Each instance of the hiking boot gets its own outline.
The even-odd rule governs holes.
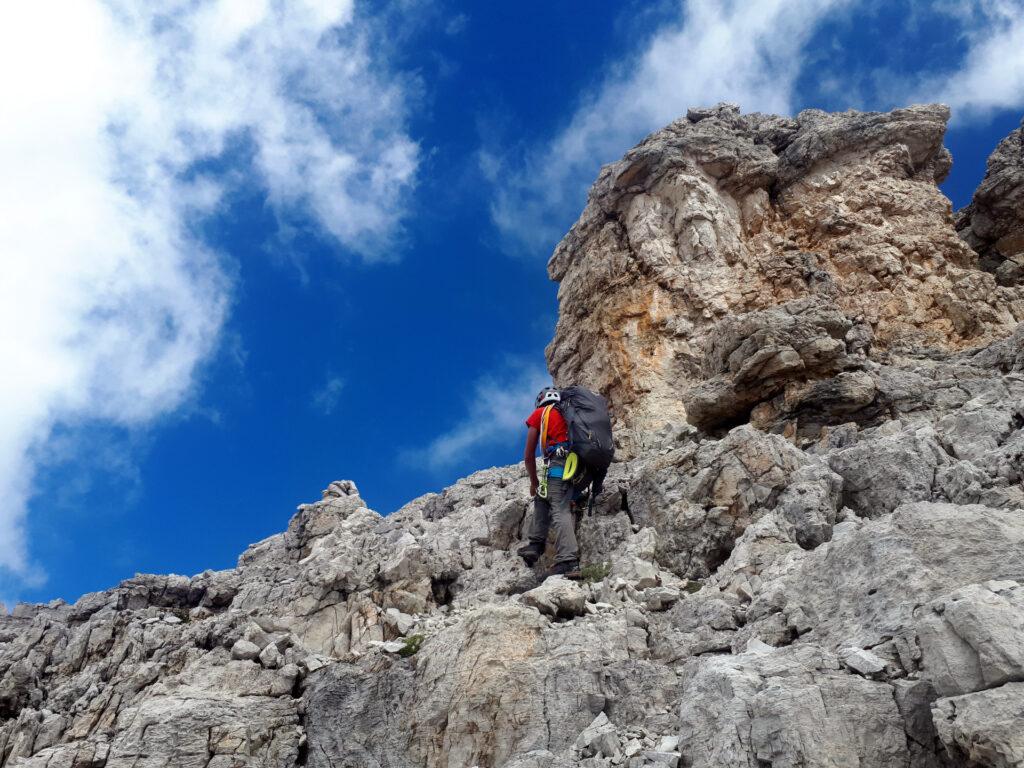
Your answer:
[[[537,561],[542,555],[544,552],[531,543],[518,549],[517,553],[523,560],[528,567],[533,567]]]
[[[555,563],[554,567],[548,572],[546,577],[559,576],[572,580],[580,580],[582,576],[580,568],[580,564],[578,560]]]

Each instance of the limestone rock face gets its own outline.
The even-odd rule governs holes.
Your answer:
[[[962,764],[990,766],[994,768],[1015,768],[1024,764],[1024,730],[1020,729],[1024,717],[1024,683],[1010,683],[996,689],[940,700],[935,705],[934,712],[939,734],[951,757]]]
[[[21,606],[0,621],[0,759],[5,766],[401,766],[908,765],[1015,765],[1024,676],[1024,502],[1020,490],[1024,451],[1024,376],[1010,368],[1024,353],[1021,334],[971,354],[911,361],[872,372],[880,381],[900,375],[903,410],[875,425],[847,424],[813,438],[769,434],[743,424],[720,439],[687,431],[666,436],[657,449],[613,466],[594,516],[580,519],[579,537],[591,582],[539,581],[552,553],[531,571],[514,554],[528,522],[527,480],[522,466],[484,470],[383,518],[365,507],[355,487],[300,507],[286,532],[249,547],[234,570],[193,576],[140,576],[71,605]]]
[[[140,575],[71,604],[21,605],[0,614],[0,768],[633,768],[676,767],[1006,768],[1024,763],[1024,325],[1015,327],[1017,292],[978,268],[935,186],[950,162],[941,146],[946,110],[923,106],[881,115],[805,113],[791,120],[716,108],[692,112],[603,171],[583,217],[553,257],[552,268],[562,279],[562,318],[550,355],[555,373],[607,389],[628,451],[611,468],[592,515],[580,514],[578,529],[585,580],[543,579],[553,548],[531,570],[516,556],[532,512],[522,465],[481,470],[384,518],[367,507],[353,481],[333,481],[314,503],[300,505],[284,532],[249,546],[233,569],[186,576]]]
[[[762,764],[819,767],[824,768],[838,765],[883,768],[906,763],[907,739],[901,715],[889,684],[871,681],[844,671],[836,657],[807,645],[712,658],[706,664],[692,665],[684,678],[680,738],[694,768]],[[724,720],[731,727],[721,728]]]
[[[556,383],[581,382],[603,392],[614,404],[620,440],[627,451],[642,449],[649,433],[689,415],[702,427],[745,420],[753,405],[796,385],[860,367],[865,357],[911,344],[953,351],[1005,336],[1024,315],[1021,291],[997,285],[991,274],[979,269],[977,255],[955,234],[949,202],[935,185],[947,174],[952,160],[941,144],[949,109],[941,105],[917,106],[886,113],[804,111],[794,118],[742,113],[732,105],[696,111],[651,135],[617,162],[603,168],[581,216],[550,258],[549,275],[559,283],[560,321],[546,355]],[[696,384],[707,381],[705,390],[683,397]]]
[[[985,176],[969,205],[957,213],[956,224],[961,237],[979,253],[982,268],[994,273],[999,285],[1018,285],[1024,277],[1024,120],[1022,125],[1003,140],[989,157]]]

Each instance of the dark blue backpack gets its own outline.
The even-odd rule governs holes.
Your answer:
[[[604,479],[614,455],[614,447],[608,402],[604,397],[581,386],[572,386],[560,390],[561,401],[556,405],[567,424],[570,450],[576,453],[578,459],[585,467],[592,486],[590,504],[592,510],[594,499],[602,489]]]

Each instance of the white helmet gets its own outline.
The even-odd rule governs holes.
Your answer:
[[[560,395],[559,390],[552,387],[546,387],[541,390],[536,399],[536,407],[541,407],[550,404],[560,402]]]

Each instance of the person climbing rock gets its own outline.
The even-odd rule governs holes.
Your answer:
[[[530,494],[534,499],[534,512],[527,544],[519,549],[518,553],[531,568],[544,552],[550,527],[554,527],[556,552],[554,566],[548,575],[562,575],[568,578],[580,579],[579,549],[575,533],[574,516],[572,508],[573,486],[563,478],[569,444],[568,425],[556,406],[561,399],[559,390],[551,387],[541,390],[536,399],[535,409],[526,420],[527,432],[524,459],[530,479]],[[543,464],[539,477],[536,458],[539,443]]]

